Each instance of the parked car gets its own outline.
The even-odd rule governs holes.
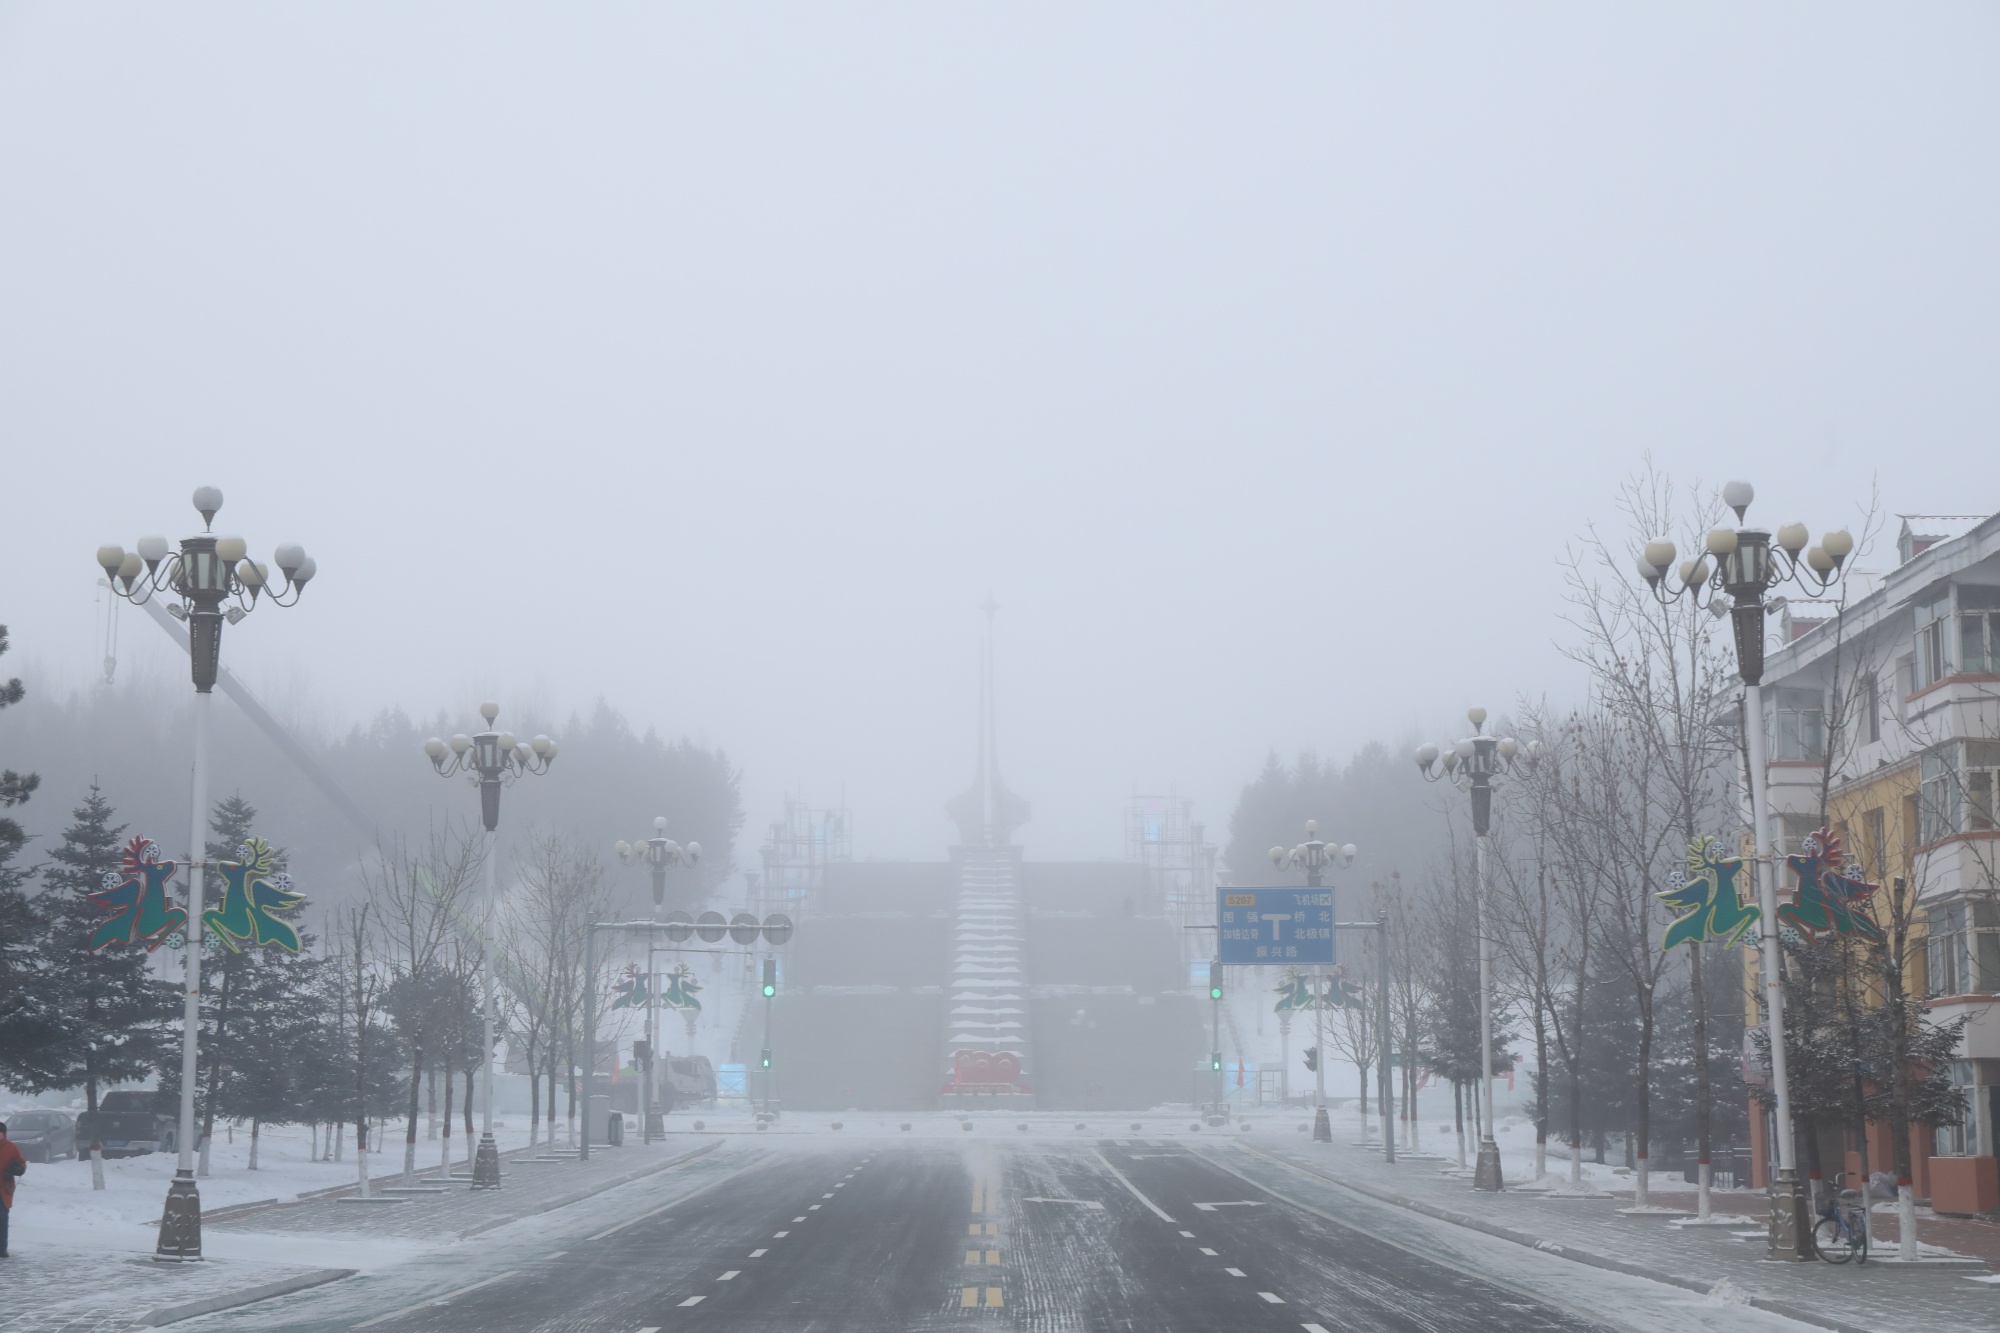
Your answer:
[[[86,1112],[78,1117],[74,1129],[75,1140],[86,1151],[93,1142],[101,1146],[104,1157],[136,1156],[157,1151],[172,1152],[177,1151],[178,1102],[155,1091],[113,1091],[101,1097],[96,1115]]]
[[[77,1155],[75,1122],[68,1112],[54,1109],[34,1109],[16,1113],[6,1120],[9,1137],[28,1161],[46,1163]]]

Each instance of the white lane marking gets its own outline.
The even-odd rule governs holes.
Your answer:
[[[1221,1207],[1245,1206],[1249,1207],[1266,1206],[1262,1203],[1255,1201],[1219,1201],[1217,1202],[1198,1202],[1193,1205],[1200,1211],[1211,1212]]]
[[[1194,1238],[1194,1233],[1186,1230],[1182,1230],[1178,1233],[1181,1237],[1190,1239]]]
[[[414,1311],[437,1305],[448,1304],[458,1297],[501,1280],[508,1274],[500,1274],[449,1293],[442,1297],[429,1299],[412,1306],[391,1312],[352,1326],[353,1330],[365,1328],[392,1320]]]
[[[1137,1189],[1127,1177],[1105,1158],[1101,1152],[1092,1152],[1104,1169],[1115,1177],[1128,1191],[1159,1218],[1171,1224],[1176,1221],[1156,1204]]]
[[[1100,1201],[1067,1198],[1032,1196],[1026,1196],[1020,1202],[1029,1203],[1044,1203],[1067,1204],[1080,1206],[1090,1209],[1102,1210],[1104,1206]]]
[[[820,1204],[809,1205],[809,1211],[816,1211],[818,1210],[823,1206]],[[802,1221],[806,1219],[798,1219]]]
[[[1306,1323],[1301,1326],[1306,1333],[1328,1333],[1328,1330],[1323,1326],[1317,1323]]]
[[[638,1330],[637,1333],[660,1333],[660,1326],[648,1326]]]
[[[729,1270],[718,1277],[716,1281],[730,1281],[739,1276],[741,1270]]]
[[[1226,1267],[1224,1271],[1229,1275],[1240,1278],[1248,1276],[1243,1270],[1232,1267]]]
[[[1259,1296],[1269,1303],[1276,1304],[1282,1304],[1286,1302],[1274,1293],[1268,1292],[1258,1292]]]
[[[844,1187],[845,1180],[840,1182],[836,1182],[834,1187],[836,1190]],[[825,1197],[832,1197],[830,1194]]]
[[[764,1248],[759,1248],[751,1252],[748,1257],[753,1259],[764,1256],[768,1251]]]
[[[1217,1255],[1217,1251],[1211,1248],[1205,1247],[1199,1247],[1201,1253],[1207,1256],[1214,1257]]]
[[[706,1298],[700,1295],[696,1295],[679,1302],[679,1306],[684,1308],[693,1306],[698,1304]]]
[[[830,1192],[822,1194],[822,1199],[830,1199],[836,1196]]]
[[[805,1216],[799,1216],[792,1219],[794,1223],[801,1223],[809,1219]]]
[[[782,1230],[774,1233],[774,1238],[784,1238],[788,1236],[790,1232]]]

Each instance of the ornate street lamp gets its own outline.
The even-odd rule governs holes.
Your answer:
[[[1318,839],[1316,819],[1306,822],[1307,841],[1290,849],[1274,846],[1268,853],[1275,867],[1282,869],[1288,867],[1305,870],[1308,887],[1324,887],[1324,870],[1330,866],[1344,867],[1352,862],[1358,849],[1353,844],[1337,845]],[[1326,980],[1324,967],[1315,966],[1315,1036],[1318,1052],[1315,1062],[1315,1113],[1313,1135],[1314,1141],[1331,1142],[1331,1134],[1324,1089],[1324,1071],[1327,1060],[1324,1032],[1324,1012],[1326,1005]]]
[[[531,742],[520,741],[514,734],[493,729],[499,705],[485,702],[479,707],[488,729],[474,735],[455,734],[448,741],[432,736],[422,746],[439,776],[466,775],[479,789],[486,844],[484,851],[485,895],[488,922],[481,932],[484,1040],[482,1136],[475,1156],[472,1189],[500,1188],[500,1165],[493,1129],[495,1018],[495,993],[490,920],[497,901],[497,836],[501,788],[528,774],[546,774],[558,752],[557,743],[545,735],[536,735]]]
[[[208,741],[212,692],[218,676],[222,624],[237,624],[263,600],[283,606],[294,606],[317,566],[298,544],[279,545],[272,558],[284,579],[281,587],[272,586],[269,565],[249,560],[244,538],[212,534],[212,520],[224,502],[220,489],[206,485],[193,492],[193,504],[204,520],[204,531],[182,539],[176,552],[162,535],[143,536],[130,554],[117,545],[100,546],[96,557],[114,594],[137,605],[161,595],[170,614],[189,625],[192,678],[196,692],[188,921],[186,932],[181,1094],[177,1169],[164,1205],[155,1259],[175,1262],[202,1258],[199,1196],[193,1170],[195,1103],[206,832],[208,809]]]
[[[1678,553],[1671,540],[1649,541],[1636,560],[1639,573],[1663,606],[1684,596],[1717,616],[1730,616],[1740,675],[1744,688],[1744,733],[1750,780],[1752,834],[1760,910],[1760,966],[1766,998],[1779,1163],[1770,1194],[1769,1254],[1780,1259],[1812,1259],[1812,1220],[1797,1169],[1784,1031],[1784,1016],[1774,857],[1771,841],[1761,683],[1764,665],[1766,613],[1783,608],[1784,598],[1765,595],[1789,580],[1809,596],[1823,593],[1838,581],[1855,541],[1844,528],[1827,532],[1817,546],[1810,546],[1806,525],[1790,522],[1772,533],[1754,528],[1717,528],[1705,534],[1705,554],[1678,564],[1678,588],[1667,584]],[[1742,523],[1755,492],[1748,482],[1732,481],[1723,488],[1723,499]]]
[[[691,841],[684,847],[665,837],[668,820],[664,816],[653,819],[654,833],[651,838],[631,842],[619,841],[614,846],[621,861],[627,864],[644,863],[651,869],[654,918],[658,917],[664,901],[667,867],[674,865],[695,866],[701,854],[700,844]],[[664,1133],[663,1117],[658,1107],[656,1070],[658,1059],[656,978],[653,968],[653,950],[649,940],[646,977],[646,1068],[641,1071],[640,1089],[641,1099],[642,1141],[648,1143]]]
[[[1488,858],[1493,779],[1534,763],[1540,743],[1532,740],[1523,748],[1512,738],[1496,738],[1482,733],[1487,710],[1475,706],[1466,713],[1476,732],[1444,749],[1428,743],[1420,747],[1414,757],[1426,781],[1447,780],[1470,790],[1476,853],[1476,883],[1479,945],[1480,1035],[1483,1079],[1481,1137],[1475,1171],[1474,1189],[1496,1191],[1503,1187],[1500,1157],[1494,1134],[1492,1000],[1491,974],[1492,942],[1488,924]]]

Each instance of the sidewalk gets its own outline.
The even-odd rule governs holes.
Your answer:
[[[292,1237],[297,1233],[378,1237],[419,1237],[434,1241],[467,1238],[523,1218],[558,1208],[705,1154],[719,1146],[719,1140],[696,1141],[690,1136],[673,1136],[646,1146],[633,1141],[616,1149],[594,1144],[588,1163],[565,1154],[560,1160],[540,1160],[542,1149],[524,1149],[502,1157],[502,1189],[475,1192],[464,1179],[440,1183],[436,1171],[416,1177],[418,1186],[427,1192],[408,1194],[381,1193],[402,1185],[401,1173],[371,1181],[371,1199],[361,1201],[351,1189],[333,1196],[273,1205],[211,1223],[207,1229]]]
[[[1564,1200],[1523,1193],[1480,1194],[1442,1162],[1402,1160],[1389,1167],[1375,1150],[1339,1143],[1328,1145],[1251,1134],[1235,1140],[1251,1159],[1353,1188],[1371,1196],[1571,1259],[1710,1293],[1712,1299],[1739,1300],[1826,1328],[1872,1333],[1989,1333],[2000,1326],[2000,1285],[1976,1280],[1979,1270],[1899,1266],[1873,1259],[1865,1267],[1773,1262],[1764,1258],[1762,1194],[1730,1193],[1717,1211],[1751,1214],[1759,1220],[1746,1228],[1684,1229],[1670,1225],[1667,1214],[1630,1215],[1630,1196]],[[1668,1201],[1655,1194],[1656,1207]]]
[[[180,1265],[155,1263],[150,1257],[157,1221],[116,1216],[100,1205],[123,1201],[99,1193],[100,1212],[82,1216],[88,1227],[51,1227],[44,1234],[26,1235],[0,1271],[0,1333],[112,1333],[167,1324],[396,1265],[512,1222],[563,1207],[714,1151],[720,1142],[678,1135],[653,1144],[593,1148],[590,1160],[531,1161],[542,1149],[519,1149],[503,1155],[503,1188],[474,1192],[465,1179],[439,1183],[435,1166],[417,1179],[429,1192],[351,1203],[352,1186],[339,1186],[290,1200],[258,1200],[210,1208],[203,1222],[205,1261]],[[370,1189],[401,1184],[401,1175],[374,1178]],[[149,1188],[133,1206],[158,1211]]]

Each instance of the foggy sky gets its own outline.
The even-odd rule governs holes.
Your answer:
[[[1108,6],[132,5],[0,4],[0,614],[17,647],[3,665],[45,691],[87,683],[101,651],[94,547],[198,528],[187,493],[210,482],[228,495],[217,529],[309,546],[322,573],[296,611],[261,610],[225,635],[225,662],[289,718],[330,730],[384,708],[577,707],[604,697],[638,723],[724,747],[745,770],[746,854],[788,790],[855,808],[857,855],[938,856],[949,837],[941,805],[971,778],[981,598],[998,598],[1001,767],[1035,812],[1021,839],[1034,857],[1118,856],[1125,798],[1178,788],[1217,831],[1265,754],[1457,733],[1464,706],[1581,688],[1556,648],[1560,550],[1648,454],[1679,476],[1756,481],[1763,521],[1849,522],[1875,480],[1890,511],[1994,510],[1997,13],[1982,5]],[[186,671],[155,626],[127,610],[120,679]]]

